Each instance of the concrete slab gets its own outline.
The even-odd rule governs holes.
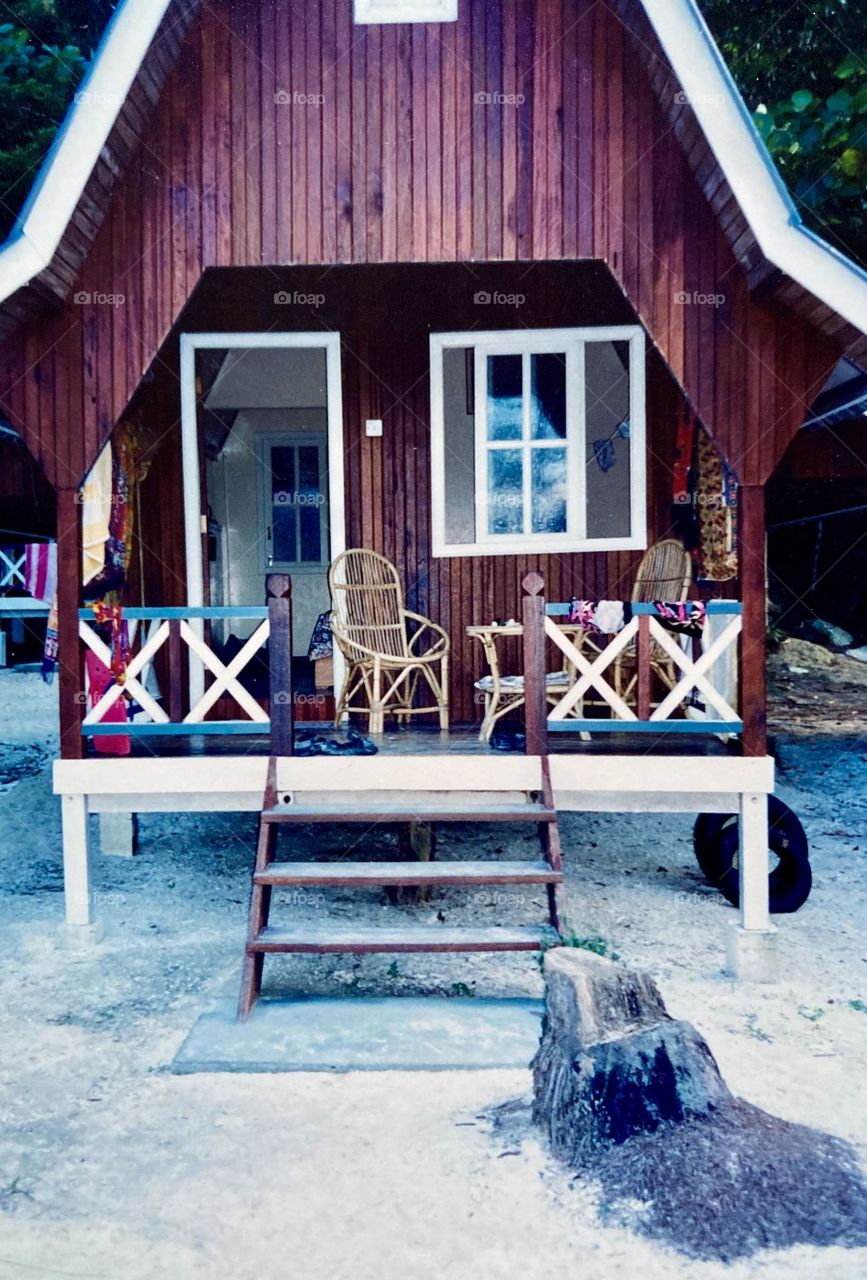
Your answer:
[[[231,1072],[254,1073],[306,1071],[321,1072],[519,1068],[528,1067],[539,1043],[544,1001],[524,998],[327,998],[259,1000],[247,1024],[236,1023],[234,1002],[224,1001],[197,1020],[170,1066],[173,1073]]]

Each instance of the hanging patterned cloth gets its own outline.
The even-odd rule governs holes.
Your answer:
[[[698,638],[703,634],[706,618],[706,606],[704,602],[689,600],[680,602],[653,601],[658,620],[662,626],[673,633]]]
[[[695,447],[697,430],[695,418],[691,410],[685,408],[678,422],[673,473],[673,488],[671,521],[673,530],[687,551],[693,552],[698,545],[699,531],[696,497],[696,486]]]
[[[702,429],[697,432],[697,510],[699,529],[699,542],[697,560],[697,577],[705,581],[720,582],[729,580],[738,574],[737,545],[737,485],[734,476],[713,441]]]
[[[631,606],[628,602],[608,600],[592,601],[584,601],[573,598],[570,603],[568,621],[572,624],[577,624],[584,630],[607,636],[616,634],[623,629],[632,616]]]
[[[127,625],[123,618],[122,605],[97,601],[91,605],[97,625],[108,627],[110,638],[110,648],[111,656],[110,669],[112,675],[118,684],[124,685],[126,677],[126,670],[129,664],[130,649]]]

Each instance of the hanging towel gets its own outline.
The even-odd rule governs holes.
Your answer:
[[[28,544],[25,548],[25,587],[29,594],[35,598],[50,604],[53,600],[56,593],[57,579],[57,559],[55,542]]]
[[[43,681],[47,684],[52,683],[58,660],[58,614],[57,597],[55,593],[50,606],[46,629],[41,672]]]
[[[102,696],[115,679],[111,671],[93,651],[88,649],[85,654],[85,659],[89,685],[89,696],[91,709],[96,706]],[[128,755],[132,749],[129,735],[111,735],[95,735],[94,740],[95,750],[101,754]],[[127,707],[122,694],[102,715],[99,723],[127,723]]]
[[[702,635],[706,620],[706,605],[699,601],[690,600],[682,602],[653,601],[657,617],[662,626],[671,632],[697,638]]]
[[[103,449],[87,477],[81,491],[82,515],[82,579],[84,586],[102,572],[105,564],[106,546],[109,536],[112,505],[112,451],[109,443]]]
[[[108,599],[112,593],[120,593],[125,585],[127,570],[131,554],[132,505],[129,499],[129,486],[127,473],[122,460],[122,450],[117,446],[113,451],[111,502],[108,537],[104,545],[104,562],[100,572],[93,577],[83,594],[87,598]]]
[[[568,619],[570,623],[576,623],[585,630],[596,632],[603,635],[613,635],[622,630],[631,617],[631,608],[628,602],[610,600],[590,601],[580,601],[574,598],[570,603]]]

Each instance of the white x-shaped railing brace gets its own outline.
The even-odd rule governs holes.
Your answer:
[[[587,659],[556,623],[546,615],[544,622],[545,631],[569,661],[582,673],[579,679],[549,711],[549,718],[555,720],[565,719],[579,701],[591,688],[595,689],[621,720],[636,720],[637,716],[627,704],[603,678],[602,674],[635,637],[638,627],[638,620],[635,616],[598,655],[591,664]]]

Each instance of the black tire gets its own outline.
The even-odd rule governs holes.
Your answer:
[[[813,883],[806,835],[798,818],[783,802],[772,796],[769,800],[769,850],[779,861],[769,875],[769,906],[772,914],[785,914],[797,911],[808,898]],[[737,815],[701,815],[696,825],[696,857],[709,882],[715,886],[732,905],[739,906],[739,882],[738,869],[739,837]]]
[[[796,814],[774,794],[768,797],[769,848],[781,857],[790,856],[807,861],[809,857],[809,847],[805,831]],[[732,827],[737,832],[738,814],[700,814],[695,823],[693,836],[696,859],[705,877],[716,885],[719,866],[718,838],[722,832]]]
[[[694,826],[693,839],[695,856],[699,866],[706,879],[713,883],[713,878],[717,871],[718,861],[716,846],[719,836],[726,826],[737,823],[738,814],[709,814],[703,813],[698,816]]]
[[[772,914],[787,914],[795,912],[806,902],[812,888],[812,874],[809,860],[794,855],[790,849],[781,849],[781,842],[772,836],[768,843],[772,852],[778,855],[778,865],[769,873],[769,909]],[[739,884],[738,863],[739,841],[737,824],[724,828],[720,834],[716,845],[719,859],[719,878],[714,882],[728,902],[737,907],[739,903]]]

